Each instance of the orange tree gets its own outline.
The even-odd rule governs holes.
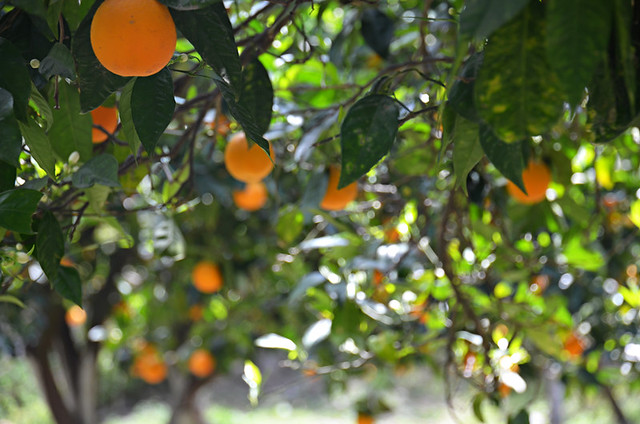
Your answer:
[[[466,379],[477,391],[472,408],[479,418],[489,400],[503,406],[505,421],[527,422],[527,406],[543,383],[605,393],[618,423],[628,422],[612,388],[622,382],[635,389],[640,347],[637,325],[640,291],[638,279],[640,209],[638,143],[640,4],[635,1],[562,0],[286,1],[153,0],[158,19],[144,15],[119,22],[112,4],[133,7],[134,1],[13,0],[0,3],[0,226],[2,230],[2,350],[18,355],[22,347],[33,358],[54,418],[61,423],[96,422],[96,413],[121,392],[133,400],[170,386],[183,388],[180,395],[171,397],[175,418],[191,409],[194,391],[238,360],[246,360],[245,377],[253,400],[259,395],[260,375],[252,360],[258,347],[288,350],[288,365],[311,375],[325,374],[337,389],[352,375],[376,370],[380,375],[418,363],[430,364],[448,387],[453,379]],[[273,158],[273,171],[262,175],[268,201],[254,212],[238,209],[232,195],[245,187],[224,165],[225,148],[239,131]],[[204,260],[221,270],[213,293],[202,293],[193,286],[192,271]],[[189,357],[200,349],[211,354],[216,365],[213,374],[189,375]],[[355,200],[341,207],[321,207],[327,191],[351,187],[358,185]],[[384,410],[382,382],[357,408],[363,417]],[[91,110],[117,106],[119,121],[115,129],[92,120]],[[64,312],[74,303],[85,308],[86,322],[69,326]],[[104,24],[124,29],[119,34],[93,27],[94,15]],[[151,367],[153,389],[139,390],[143,377]],[[106,135],[106,142],[92,144],[94,131]],[[108,61],[128,58],[116,66]]]

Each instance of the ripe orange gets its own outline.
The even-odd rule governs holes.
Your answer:
[[[73,305],[73,306],[69,308],[66,312],[65,316],[65,320],[68,326],[72,327],[76,327],[81,325],[86,322],[87,314],[82,308],[77,305]]]
[[[91,111],[92,120],[94,125],[99,125],[111,134],[116,130],[118,122],[117,111],[116,107],[111,107],[99,106],[99,107]],[[94,144],[103,142],[108,139],[108,135],[106,134],[100,129],[93,127],[92,130],[92,141]]]
[[[577,358],[583,353],[585,349],[585,345],[582,339],[574,332],[571,332],[565,341],[563,346],[564,350],[568,353],[571,358]]]
[[[363,413],[359,413],[358,416],[357,420],[357,424],[373,424],[374,422],[374,418],[370,415]]]
[[[216,367],[216,361],[214,357],[207,350],[203,349],[196,349],[192,354],[188,362],[188,366],[191,373],[198,377],[203,378],[208,376],[213,373]]]
[[[256,183],[248,183],[243,190],[234,190],[232,194],[236,206],[247,211],[255,211],[263,207],[267,201],[268,195],[266,187],[263,182],[258,182]]]
[[[123,76],[147,76],[155,74],[167,65],[174,53],[177,39],[175,25],[167,7],[155,0],[107,0],[98,7],[91,24],[90,35],[92,48],[98,60],[106,69],[115,74]]]
[[[261,147],[254,143],[250,148],[245,134],[241,132],[234,135],[229,141],[224,154],[224,159],[225,165],[229,173],[237,180],[247,183],[255,183],[260,181],[270,174],[273,168],[273,161],[275,158],[272,146],[270,144],[270,153],[271,159]]]
[[[329,179],[327,188],[325,195],[320,204],[320,207],[326,210],[331,210],[335,211],[344,209],[345,206],[356,198],[358,193],[357,183],[355,182],[341,189],[337,188],[340,177],[340,169],[336,166],[330,166],[329,171]]]
[[[210,129],[214,131],[218,134],[222,136],[226,136],[230,129],[230,122],[226,115],[222,114],[219,114],[210,122],[206,124]]]
[[[131,371],[133,375],[140,378],[149,384],[158,384],[163,381],[166,377],[168,369],[166,364],[159,353],[153,345],[147,344],[136,357]]]
[[[192,280],[196,289],[203,293],[213,293],[221,289],[223,284],[223,280],[222,275],[217,265],[208,261],[200,261],[194,268],[192,272]]]
[[[532,204],[537,203],[545,199],[548,186],[551,181],[551,174],[549,169],[543,162],[539,162],[532,159],[529,162],[527,167],[523,172],[522,176],[524,185],[527,192],[527,195],[509,180],[507,184],[507,191],[517,201],[524,204]]]

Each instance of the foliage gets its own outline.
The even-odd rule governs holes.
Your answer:
[[[175,56],[162,71],[147,77],[122,78],[104,69],[94,55],[89,38],[91,19],[102,0],[12,1],[2,4],[0,20],[0,188],[0,226],[3,230],[1,295],[3,316],[23,337],[36,359],[55,345],[50,338],[66,337],[68,347],[90,345],[97,365],[128,373],[136,347],[145,340],[156,345],[169,365],[194,389],[207,382],[188,377],[187,360],[201,346],[212,352],[222,373],[238,360],[251,365],[257,348],[285,349],[289,366],[329,377],[332,390],[372,366],[384,373],[414,363],[431,365],[448,378],[464,378],[478,388],[477,404],[501,401],[512,423],[526,419],[526,409],[511,408],[503,396],[535,397],[539,375],[552,369],[585,390],[605,390],[623,380],[637,386],[640,339],[636,327],[640,305],[639,264],[640,182],[638,107],[640,103],[638,1],[497,0],[371,1],[254,1],[165,0],[179,33]],[[232,134],[242,131],[264,150],[275,149],[275,169],[264,181],[271,197],[266,207],[252,213],[235,208],[231,194],[243,186],[224,169],[223,151]],[[530,159],[543,160],[553,172],[545,200],[531,205],[518,204],[505,191],[506,178],[524,190],[522,173]],[[344,211],[327,212],[318,207],[327,188],[329,164],[341,163],[340,187],[359,180],[361,195]],[[105,143],[92,146],[88,112],[103,104],[119,107],[120,126]],[[218,264],[224,277],[223,290],[202,295],[192,286],[191,269],[203,259]],[[57,322],[72,301],[88,311],[87,325],[71,333]],[[259,370],[245,367],[252,398],[259,397]],[[122,390],[140,394],[140,381],[123,378]],[[367,402],[364,413],[382,413],[384,402]],[[569,337],[579,338],[583,352],[565,347]],[[231,132],[219,130],[216,123],[230,118]]]

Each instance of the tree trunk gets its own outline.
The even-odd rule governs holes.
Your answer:
[[[549,405],[549,424],[560,424],[564,423],[564,408],[565,388],[563,383],[559,379],[559,374],[548,368],[545,372],[545,377],[547,388],[547,397]]]

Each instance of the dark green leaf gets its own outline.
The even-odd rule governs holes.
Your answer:
[[[50,79],[53,75],[58,75],[64,78],[75,79],[75,73],[73,57],[69,49],[63,43],[55,43],[47,56],[40,63],[39,71],[46,79]]]
[[[477,124],[457,115],[454,127],[453,165],[456,178],[456,185],[462,187],[466,195],[467,193],[467,187],[466,183],[468,174],[482,158],[485,154],[479,141],[479,129]]]
[[[241,94],[240,102],[250,113],[253,117],[259,131],[263,134],[267,131],[270,125],[272,115],[273,95],[273,88],[268,73],[260,61],[256,58],[243,69],[244,83]]]
[[[61,259],[64,254],[64,237],[60,225],[54,215],[47,210],[40,221],[37,229],[36,246],[35,254],[38,261],[47,277],[50,281],[54,281],[58,274]]]
[[[523,409],[518,412],[518,414],[514,416],[510,416],[508,420],[508,424],[528,424],[530,423],[528,411],[527,413],[526,409]]]
[[[522,175],[525,166],[525,162],[523,152],[523,146],[524,142],[506,143],[497,138],[491,128],[481,123],[480,128],[479,137],[480,143],[486,155],[496,168],[507,178],[517,185],[521,190],[525,191]]]
[[[17,172],[16,168],[14,166],[10,165],[5,162],[0,162],[0,192],[4,192],[4,191],[12,189],[15,187],[15,183]]]
[[[261,129],[258,125],[249,109],[243,104],[237,101],[236,100],[233,88],[223,80],[217,77],[215,81],[222,94],[231,114],[238,122],[242,127],[245,133],[250,140],[256,143],[266,152],[270,151],[268,141],[263,136]]]
[[[51,281],[54,289],[63,297],[71,301],[80,306],[82,306],[82,283],[77,270],[74,267],[60,266],[56,278]]]
[[[156,143],[172,119],[175,107],[175,100],[173,94],[173,83],[170,71],[166,67],[156,74],[146,77],[138,77],[134,83],[131,98],[131,115],[137,133],[141,142],[145,149],[150,155],[153,154]]]
[[[136,154],[141,143],[135,128],[132,117],[131,102],[132,91],[136,80],[132,80],[123,87],[119,102],[118,107],[122,129],[121,135],[128,143],[133,154]]]
[[[38,191],[26,189],[13,189],[0,193],[0,227],[23,234],[32,234],[31,223],[31,217],[35,211],[42,194]]]
[[[82,166],[76,173],[72,175],[72,182],[75,187],[80,188],[92,187],[95,183],[111,187],[116,187],[120,185],[118,179],[118,161],[113,155],[107,154],[101,154],[91,159]]]
[[[31,92],[31,82],[25,61],[17,47],[7,40],[0,37],[0,56],[2,63],[0,67],[0,86],[10,92],[13,96],[14,112],[16,117],[20,120],[24,121],[27,117],[27,108],[29,96]]]
[[[242,86],[242,68],[230,21],[223,2],[216,2],[210,6],[199,10],[181,11],[170,9],[173,18],[177,28],[193,45],[203,58],[214,70],[220,77],[227,77],[231,84],[232,91],[237,94]]]
[[[448,94],[449,103],[454,110],[462,117],[475,122],[479,121],[474,102],[474,86],[478,71],[482,63],[483,57],[482,52],[476,53],[469,57],[463,68],[460,76],[452,85]]]
[[[597,142],[607,142],[613,140],[625,131],[637,118],[639,109],[637,103],[640,98],[640,93],[638,93],[635,78],[636,73],[633,63],[633,58],[630,53],[632,50],[630,37],[631,27],[631,6],[625,2],[617,0],[614,2],[613,29],[608,52],[601,55],[601,61],[588,88],[589,93],[588,112],[589,124]]]
[[[0,134],[3,134],[0,138],[0,160],[15,167],[19,167],[19,158],[22,148],[22,137],[18,123],[15,118],[12,110],[10,115],[0,120]]]
[[[90,29],[91,21],[95,12],[101,1],[96,1],[81,23],[72,40],[72,53],[76,63],[77,81],[80,91],[80,102],[82,112],[87,112],[101,105],[112,93],[126,84],[129,78],[116,75],[112,73],[102,66],[96,57],[93,51],[90,40]]]
[[[41,128],[34,120],[30,119],[26,123],[18,122],[21,132],[32,156],[40,166],[52,179],[56,179],[55,170],[55,159],[53,150],[49,139],[43,128]]]
[[[549,62],[555,71],[571,105],[577,105],[585,95],[585,88],[593,76],[596,68],[602,57],[606,52],[611,30],[611,3],[599,0],[552,0],[547,3],[547,53]]]
[[[363,98],[354,104],[347,114],[341,126],[341,144],[342,168],[338,188],[344,187],[355,181],[366,173],[388,153],[396,137],[398,126],[399,107],[396,101],[391,97],[375,94]]]
[[[37,16],[42,18],[46,18],[46,8],[45,1],[41,0],[12,0],[11,3],[15,6]]]
[[[50,2],[49,0],[45,18],[49,28],[52,33],[55,39],[59,39],[59,18],[62,11],[63,4],[63,0],[55,0]]]
[[[63,0],[64,2],[62,13],[72,31],[76,31],[82,21],[89,11],[95,1],[96,0],[82,0],[79,5],[77,0]]]
[[[361,33],[367,45],[379,55],[384,58],[389,57],[389,47],[393,38],[394,32],[394,28],[393,21],[385,14],[379,10],[375,9],[367,9],[362,13],[361,22]]]
[[[215,3],[222,2],[222,0],[159,0],[159,2],[171,8],[181,10],[194,10],[203,8]]]
[[[497,29],[517,15],[525,6],[529,0],[468,0],[460,16],[460,33],[463,37],[480,41],[488,37]]]
[[[13,98],[10,92],[0,87],[0,120],[13,115]]]
[[[479,421],[483,423],[485,422],[484,417],[482,411],[482,403],[485,398],[484,394],[480,393],[474,397],[472,405],[473,411],[475,416]]]
[[[61,159],[66,161],[70,154],[75,151],[79,153],[82,161],[87,161],[92,155],[92,144],[91,140],[92,126],[91,114],[81,114],[80,101],[79,93],[76,87],[68,84],[64,80],[59,82],[58,87],[58,99],[59,109],[53,109],[54,122],[48,133],[53,149]],[[52,98],[52,106],[55,104]]]
[[[544,41],[544,21],[540,3],[534,2],[527,8],[518,17],[494,33],[489,40],[484,52],[484,59],[475,83],[475,104],[479,114],[493,129],[499,138],[509,143],[545,133],[559,120],[562,112],[562,98],[557,78],[547,63]]]

